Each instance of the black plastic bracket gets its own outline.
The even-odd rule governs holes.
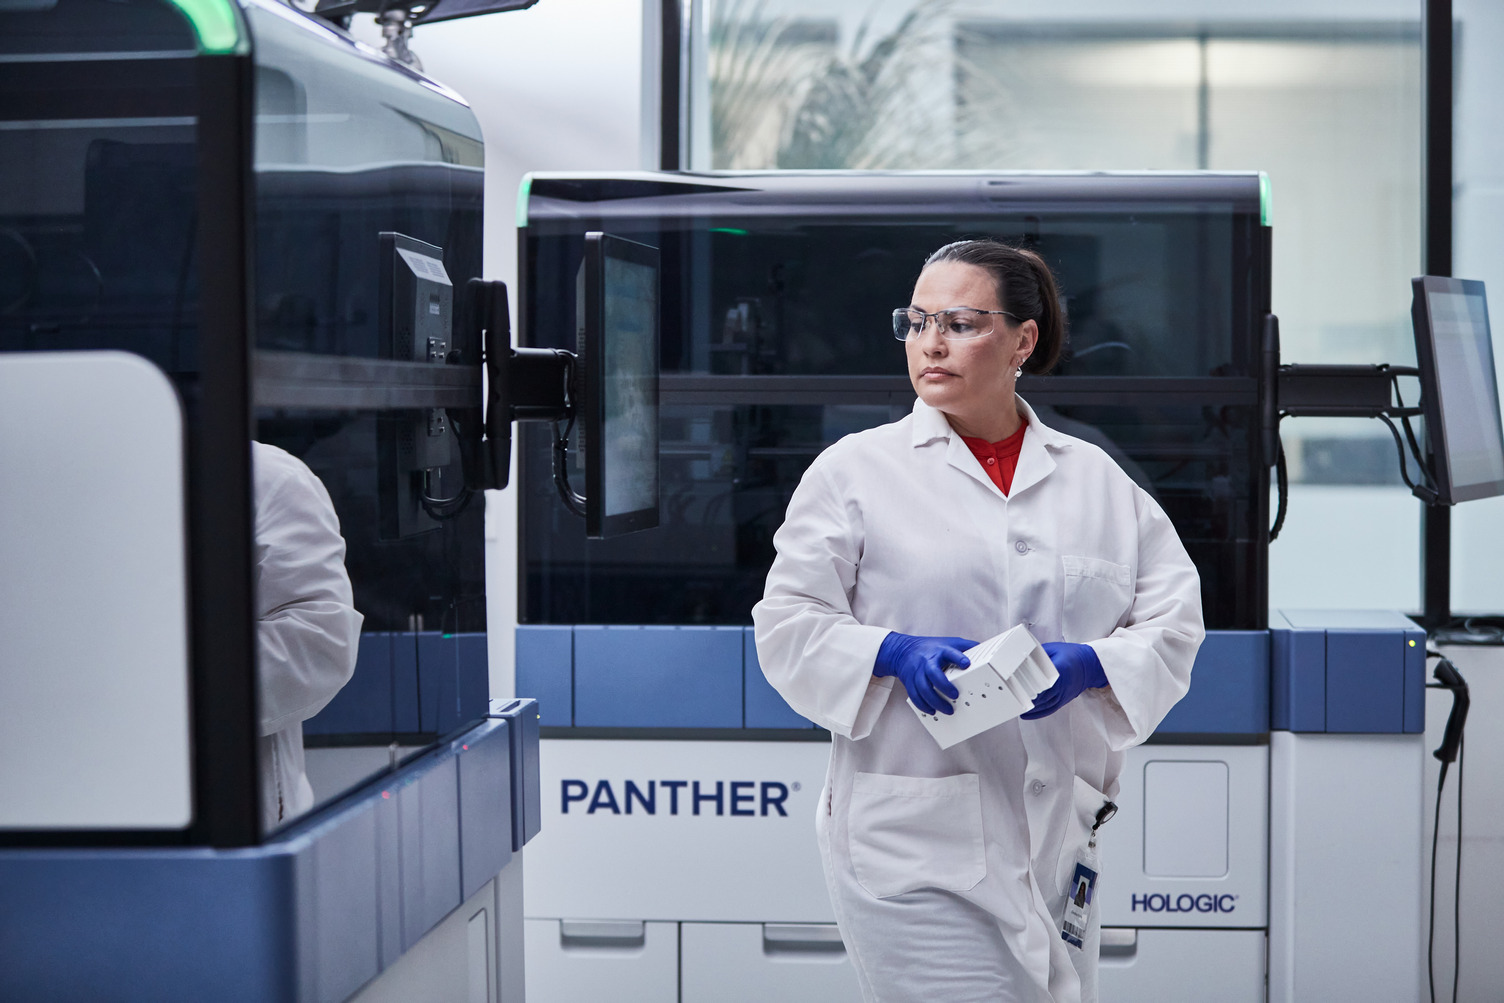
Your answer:
[[[1279,366],[1276,400],[1277,410],[1284,415],[1307,417],[1398,417],[1419,413],[1418,409],[1396,407],[1393,402],[1392,391],[1395,376],[1419,374],[1412,368],[1383,365],[1311,365],[1290,364]]]
[[[511,449],[511,426],[514,421],[558,421],[573,418],[575,411],[573,384],[576,355],[563,349],[520,349],[511,347],[508,291],[504,282],[472,278],[467,285],[468,315],[478,327],[486,365],[488,388],[485,422],[485,488],[500,490],[508,486]]]

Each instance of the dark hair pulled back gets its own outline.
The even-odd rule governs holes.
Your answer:
[[[987,270],[997,283],[999,303],[1017,317],[1035,320],[1039,332],[1036,347],[1022,366],[1025,372],[1038,375],[1049,372],[1059,360],[1065,337],[1065,320],[1055,279],[1045,261],[1033,251],[990,239],[968,239],[947,244],[931,254],[924,267],[943,262],[955,262],[977,266]]]

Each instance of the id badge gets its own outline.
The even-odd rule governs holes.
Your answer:
[[[1088,930],[1098,874],[1098,865],[1095,854],[1088,849],[1077,855],[1074,871],[1068,888],[1061,927],[1061,938],[1075,948],[1081,949]]]

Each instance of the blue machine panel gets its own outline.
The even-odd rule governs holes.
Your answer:
[[[394,731],[411,734],[420,731],[419,718],[421,699],[420,679],[418,669],[418,643],[416,635],[411,632],[392,633],[392,687],[393,699],[392,710]]]
[[[1417,628],[1404,632],[1404,732],[1414,734],[1424,733],[1425,728],[1426,641],[1426,634]]]
[[[1286,730],[1294,732],[1322,732],[1326,730],[1326,630],[1290,628],[1281,616],[1273,614],[1271,624],[1278,622],[1282,626],[1271,628],[1272,659],[1271,664],[1272,680],[1271,727],[1276,730]]]
[[[1326,686],[1327,690],[1326,731],[1344,733],[1400,733],[1404,724],[1404,638],[1399,632],[1328,629],[1327,634]]]
[[[148,1003],[165,1000],[276,1001],[296,999],[296,929],[289,919],[295,908],[293,856],[205,850],[113,850],[7,851],[0,855],[0,887],[4,887],[4,907],[0,909],[0,1000],[108,1000]]]
[[[311,947],[312,958],[306,958],[298,965],[303,1000],[344,1000],[382,971],[379,938],[379,883],[372,879],[378,865],[377,809],[368,801],[332,823],[319,827],[308,851],[296,855],[299,927],[306,932],[302,942]]]
[[[443,734],[485,715],[489,691],[489,671],[485,633],[443,634],[436,632],[369,632],[361,635],[356,667],[351,679],[322,711],[304,724],[305,735],[353,734],[384,735],[395,732]]]
[[[417,710],[420,715],[421,730],[428,733],[444,733],[459,725],[458,680],[458,651],[453,636],[429,631],[417,633],[415,638],[420,685],[420,698]]]
[[[809,729],[816,726],[792,709],[767,681],[761,670],[756,651],[753,628],[745,627],[743,641],[744,687],[744,723],[747,728]]]
[[[459,720],[456,726],[476,720],[486,715],[489,705],[490,683],[490,670],[487,635],[482,632],[453,634],[457,649]]]
[[[490,717],[505,719],[509,725],[508,731],[511,748],[512,834],[512,849],[517,850],[541,830],[541,784],[538,755],[539,749],[539,705],[534,699],[522,698],[509,701],[493,701]]]
[[[0,850],[0,1000],[94,1000],[335,1001],[347,998],[388,966],[461,902],[462,890],[474,890],[511,858],[511,722],[489,720],[360,792],[294,823],[263,846],[223,851],[203,848]],[[537,730],[527,746],[536,790]],[[532,701],[518,701],[520,718],[537,717]]]
[[[574,642],[575,708],[574,725],[587,727],[741,728],[742,724],[742,627],[576,626]]]
[[[1393,611],[1281,611],[1270,616],[1273,647],[1273,728],[1301,732],[1368,733],[1421,733],[1424,729],[1425,634],[1406,617]]]
[[[499,727],[486,732],[474,740],[459,742],[456,759],[458,768],[461,899],[467,899],[510,862],[513,853],[512,822],[514,798],[512,786],[510,723],[502,720]]]
[[[419,939],[462,901],[458,806],[459,786],[456,760],[452,757],[440,759],[424,770],[405,777],[392,793],[397,802],[401,838],[402,950],[409,950]]]
[[[1213,631],[1208,633],[1197,655],[1187,695],[1172,709],[1158,728],[1158,733],[1261,734],[1270,730],[1270,640],[1268,631]]]
[[[304,735],[343,734],[388,734],[393,731],[392,634],[388,632],[367,632],[360,635],[356,667],[352,677],[321,712],[304,723]]]
[[[373,799],[376,817],[378,868],[376,872],[379,948],[382,970],[394,963],[404,952],[402,937],[401,824],[398,801],[392,795],[392,790],[388,788],[381,791],[379,799]]]
[[[574,682],[573,627],[565,625],[519,625],[516,629],[516,693],[537,700],[543,726],[566,727],[573,725],[573,696]]]

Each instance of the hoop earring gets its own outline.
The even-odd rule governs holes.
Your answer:
[[[1015,379],[1019,378],[1022,374],[1022,370],[1021,365],[1015,369]]]

